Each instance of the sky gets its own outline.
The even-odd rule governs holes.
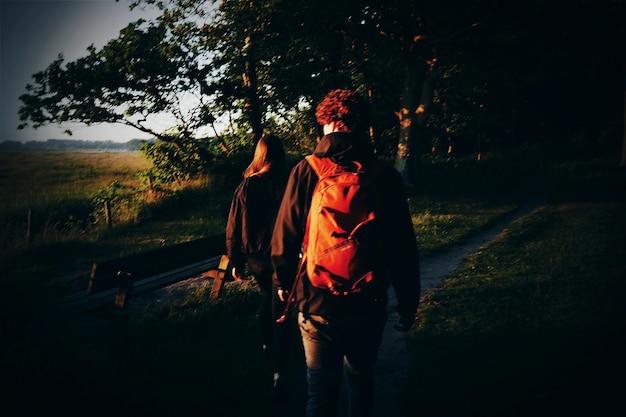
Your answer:
[[[136,129],[118,125],[104,125],[88,127],[82,124],[74,123],[59,127],[55,124],[33,129],[16,130],[20,122],[18,112],[20,105],[19,96],[26,92],[25,86],[32,82],[32,75],[45,69],[62,53],[67,63],[87,55],[87,47],[92,44],[98,49],[105,45],[108,41],[117,37],[120,30],[129,23],[143,17],[147,19],[158,15],[156,9],[134,10],[130,12],[128,0],[22,0],[0,0],[0,141],[43,141],[51,139],[108,140],[123,142],[133,139],[146,139],[151,137]],[[73,131],[72,137],[63,132],[68,127]]]

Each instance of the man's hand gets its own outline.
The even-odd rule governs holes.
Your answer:
[[[233,267],[231,271],[231,274],[234,279],[239,282],[243,281],[243,278],[240,272],[237,267]]]
[[[285,302],[288,300],[289,294],[289,290],[279,289],[277,291],[278,296],[281,301]]]

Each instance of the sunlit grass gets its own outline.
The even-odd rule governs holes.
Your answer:
[[[591,415],[604,415],[611,400],[608,375],[625,367],[620,353],[625,346],[626,310],[622,297],[626,287],[626,247],[623,243],[626,235],[625,203],[581,203],[551,204],[541,211],[511,225],[506,236],[482,251],[468,257],[464,266],[447,279],[440,288],[426,295],[421,306],[418,325],[413,334],[416,352],[416,360],[405,397],[405,405],[414,415],[495,416],[519,415],[562,416],[583,410]]]
[[[0,270],[9,263],[17,266],[16,259],[28,259],[21,255],[37,246],[53,247],[73,242],[92,242],[101,238],[100,230],[95,226],[96,222],[104,223],[103,219],[91,215],[99,208],[94,206],[92,200],[99,190],[107,187],[116,180],[122,185],[121,192],[128,196],[112,208],[115,221],[123,224],[134,221],[142,208],[133,197],[141,185],[137,173],[150,165],[138,152],[89,152],[31,151],[26,152],[0,152],[0,192],[3,196],[0,202]],[[30,259],[26,263],[38,265],[37,261]],[[30,218],[30,231],[27,225]]]
[[[139,187],[139,180],[136,175],[139,171],[149,167],[150,163],[137,152],[79,152],[45,151],[10,152],[0,152],[0,193],[11,196],[12,198],[3,199],[0,208],[3,213],[7,207],[17,207],[21,204],[36,203],[42,200],[61,201],[66,198],[76,198],[88,196],[95,190],[106,186],[116,179],[129,186]]]
[[[415,198],[410,200],[410,204],[412,215],[412,220],[421,254],[425,254],[462,241],[477,231],[487,226],[501,216],[510,212],[519,206],[516,202],[511,202],[476,198],[472,199],[465,198],[451,201],[441,200],[434,200],[430,198]]]

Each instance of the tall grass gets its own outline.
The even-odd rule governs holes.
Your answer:
[[[0,201],[0,261],[1,266],[27,248],[29,243],[37,245],[64,242],[70,240],[81,240],[91,238],[84,233],[94,220],[90,215],[96,209],[91,202],[100,189],[104,189],[115,181],[124,186],[129,194],[140,188],[140,183],[136,173],[150,165],[137,153],[125,152],[115,153],[93,152],[62,152],[42,151],[40,152],[0,152],[0,163],[2,167],[0,178],[0,192],[4,197]],[[31,242],[27,242],[29,212],[31,221],[30,230]],[[120,207],[117,214],[121,218]]]
[[[24,152],[0,152],[0,192],[5,196],[0,203],[0,212],[5,215],[15,212],[22,212],[30,208],[42,210],[53,205],[85,199],[89,199],[96,190],[106,187],[114,180],[120,180],[124,185],[134,188],[139,188],[138,172],[148,167],[149,163],[136,152],[121,152],[115,153],[97,152],[34,151]]]
[[[169,196],[155,200],[150,192],[144,189],[138,174],[151,165],[137,152],[51,152],[1,152],[0,192],[3,196],[0,207],[0,269],[13,270],[35,265],[48,265],[57,256],[59,263],[67,262],[68,258],[96,260],[119,256],[148,248],[171,244],[215,233],[223,229],[225,199],[220,192],[213,192],[214,187],[206,182],[197,181]],[[113,195],[114,199],[111,205],[113,229],[107,227],[102,201]],[[32,258],[43,250],[49,254],[49,259]],[[30,213],[31,219],[30,242],[27,241],[27,221]],[[66,248],[67,244],[73,247],[70,254]]]

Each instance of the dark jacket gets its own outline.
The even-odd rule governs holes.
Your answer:
[[[226,229],[226,244],[227,254],[232,264],[238,268],[242,268],[246,261],[248,256],[270,259],[271,236],[273,227],[284,190],[285,182],[281,176],[270,171],[265,173],[253,175],[244,179],[235,190],[231,204]]]
[[[338,317],[370,310],[376,305],[386,308],[389,283],[393,284],[398,300],[397,311],[402,315],[414,315],[418,305],[420,293],[420,276],[418,250],[415,236],[401,178],[395,169],[376,161],[368,140],[355,140],[351,134],[333,133],[323,137],[313,153],[319,157],[329,157],[335,162],[346,160],[356,160],[362,163],[366,169],[375,170],[377,187],[380,196],[378,217],[383,225],[374,283],[364,292],[343,296],[332,295],[329,291],[312,287],[309,282],[304,268],[297,268],[313,190],[318,181],[318,177],[306,160],[300,161],[291,171],[275,225],[272,240],[272,261],[274,266],[276,286],[290,291],[296,273],[300,273],[295,300],[300,312],[328,317]]]

